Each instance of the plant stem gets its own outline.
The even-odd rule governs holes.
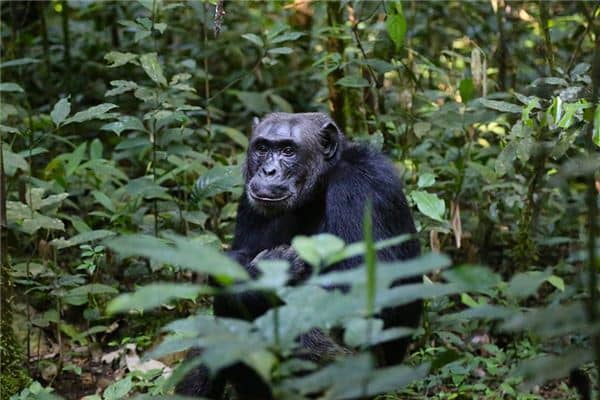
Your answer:
[[[63,34],[64,56],[64,60],[67,70],[67,74],[64,76],[69,76],[71,71],[71,64],[70,41],[69,16],[68,10],[69,10],[67,1],[61,1],[62,9],[62,26]]]
[[[506,42],[504,26],[504,3],[498,5],[498,8],[496,14],[496,18],[498,30],[498,59],[498,79],[499,87],[501,91],[505,91],[507,86],[506,78],[507,78],[508,47]]]
[[[156,119],[151,120],[152,146],[152,167],[153,181],[156,182],[157,180],[157,173],[156,169],[157,157],[157,138]],[[152,20],[151,30],[153,39],[154,49],[157,54],[157,42],[156,38],[154,34],[154,28],[156,16],[156,0],[153,0],[152,7],[152,11],[151,22]],[[158,207],[157,200],[156,197],[153,201],[154,229],[154,236],[158,238],[159,229],[158,218]],[[159,106],[155,91],[155,107],[158,108]]]
[[[204,20],[202,25],[202,29],[204,49],[204,53],[203,62],[205,79],[204,83],[205,101],[206,123],[206,129],[210,134],[211,130],[211,118],[209,105],[210,99],[210,85],[208,77],[209,76],[208,71],[208,32],[207,24],[208,4],[204,2]]]
[[[589,296],[587,307],[588,318],[591,325],[596,324],[599,318],[598,311],[598,303],[599,299],[598,288],[598,270],[600,267],[596,252],[596,242],[598,238],[599,230],[598,220],[599,216],[598,207],[598,192],[595,185],[596,179],[594,171],[586,179],[588,184],[586,196],[586,200],[588,211],[588,222],[589,220],[587,249],[588,253],[588,274]],[[594,56],[592,64],[592,91],[591,104],[598,106],[598,95],[600,84],[600,29],[595,29],[595,36],[596,40],[595,47]],[[597,150],[593,140],[593,127],[594,121],[593,120],[588,123],[585,137],[587,150],[590,157],[597,155]],[[595,353],[597,372],[600,373],[600,334],[595,334],[592,339]]]
[[[540,10],[540,16],[542,29],[544,34],[545,46],[545,56],[549,69],[549,75],[552,75],[554,68],[554,57],[551,39],[549,30],[548,21],[548,14],[547,5],[544,0],[539,0]]]
[[[49,49],[48,33],[46,20],[46,16],[45,12],[46,8],[44,3],[42,3],[40,9],[40,21],[41,25],[40,27],[42,39],[42,44],[47,77],[50,73],[51,65]]]
[[[339,67],[329,73],[327,77],[327,82],[329,94],[329,105],[334,120],[342,131],[345,131],[344,98],[343,89],[336,87],[336,82],[343,77],[343,70]],[[339,1],[331,1],[327,3],[327,18],[329,27],[336,29],[338,26],[342,25],[342,13]],[[337,31],[327,37],[327,51],[330,53],[336,53],[343,58],[344,50],[343,40],[337,37]]]

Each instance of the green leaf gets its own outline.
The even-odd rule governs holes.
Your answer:
[[[243,148],[243,149],[247,149],[248,145],[248,139],[244,133],[239,130],[225,125],[213,124],[213,128],[216,132],[225,134],[228,137]]]
[[[105,93],[105,97],[117,95],[130,91],[137,89],[138,87],[137,83],[132,81],[120,80],[116,80],[109,83],[115,88],[109,90]]]
[[[154,82],[159,84],[165,86],[167,85],[167,81],[163,73],[163,71],[159,61],[157,53],[146,53],[140,57],[140,61],[143,68],[147,74]]]
[[[303,33],[293,31],[295,32],[287,32],[281,35],[277,36],[270,40],[270,44],[275,44],[287,41],[292,41],[296,40],[305,34]]]
[[[67,240],[61,238],[52,240],[50,244],[58,249],[61,249],[101,239],[104,239],[115,235],[116,233],[109,230],[95,230],[91,231],[83,232],[72,237]]]
[[[249,33],[241,35],[241,37],[247,40],[261,48],[265,47],[264,46],[264,43],[262,39],[257,35],[252,33]]]
[[[495,273],[486,267],[477,265],[467,265],[458,266],[443,272],[442,276],[450,283],[455,283],[460,285],[465,290],[475,292],[484,290],[497,285],[502,281],[499,275]]]
[[[335,83],[340,86],[356,88],[369,87],[369,82],[364,78],[360,76],[356,75],[349,75],[351,76],[346,76],[340,79]]]
[[[600,105],[598,105],[595,110],[594,114],[593,125],[593,141],[596,145],[600,147]]]
[[[387,61],[381,59],[375,58],[371,58],[359,61],[360,64],[363,64],[371,66],[374,70],[382,74],[397,69],[394,65]]]
[[[503,112],[521,114],[522,110],[522,107],[514,104],[502,101],[491,100],[483,98],[479,100],[484,107],[492,109]]]
[[[507,294],[512,297],[519,298],[525,298],[536,293],[540,285],[548,279],[551,274],[549,270],[544,271],[530,271],[516,274],[511,279],[507,288]]]
[[[168,236],[168,239],[161,239],[151,236],[137,234],[124,236],[108,240],[107,245],[124,257],[135,256],[141,256],[146,257],[159,264],[177,265],[194,271],[228,279],[247,279],[248,275],[244,269],[225,255],[211,247],[190,239],[177,236]]]
[[[268,50],[268,53],[271,54],[289,54],[293,53],[293,49],[292,49],[288,47],[280,47],[276,48],[273,48]]]
[[[140,131],[144,132],[146,130],[142,122],[139,118],[131,116],[120,116],[117,121],[106,124],[101,127],[101,130],[111,131],[120,136],[121,133],[129,130]]]
[[[132,63],[136,64],[138,63],[134,61],[138,58],[138,55],[133,53],[123,53],[115,51],[111,51],[104,56],[105,60],[110,63],[109,67],[112,68],[124,65],[128,63]]]
[[[64,230],[64,225],[62,221],[58,219],[42,215],[34,211],[33,217],[24,219],[20,228],[25,232],[29,234],[34,234],[38,229],[57,230]],[[6,213],[9,214],[9,212]]]
[[[461,302],[467,306],[470,307],[474,307],[478,306],[479,302],[478,304],[468,293],[461,293]]]
[[[319,267],[324,260],[342,250],[344,246],[344,242],[339,238],[333,235],[325,233],[312,236],[313,237],[297,236],[292,240],[292,245],[300,257],[314,267]]]
[[[105,119],[108,117],[107,113],[111,110],[118,107],[114,104],[108,103],[104,103],[99,105],[88,108],[87,110],[81,111],[77,113],[71,117],[66,119],[64,122],[65,125],[74,122],[78,123],[83,122],[94,119]]]
[[[403,14],[395,14],[393,15],[388,15],[386,22],[386,28],[387,32],[391,40],[395,43],[397,50],[403,46],[405,34],[406,34],[407,28],[406,20]]]
[[[157,283],[137,288],[136,292],[123,294],[110,301],[107,307],[107,312],[111,314],[121,312],[126,312],[130,310],[149,310],[171,302],[171,301],[181,299],[186,299],[194,301],[199,294],[213,294],[214,290],[207,286],[196,285],[184,283]]]
[[[62,297],[65,302],[72,305],[79,305],[86,304],[88,301],[89,295],[111,295],[118,294],[118,290],[110,286],[102,284],[89,284],[81,286],[68,290]]]
[[[435,182],[436,181],[435,177],[436,176],[431,173],[426,172],[419,175],[419,180],[418,178],[417,186],[420,188],[424,188],[431,187]]]
[[[65,156],[65,164],[66,162],[65,171],[65,175],[70,176],[74,174],[79,166],[83,160],[85,156],[85,152],[87,147],[87,142],[84,142],[78,146],[73,152]]]
[[[516,139],[507,144],[495,161],[495,168],[496,174],[500,177],[507,173],[514,171],[514,162],[517,156],[517,148]]]
[[[63,121],[67,118],[70,113],[71,109],[71,105],[68,97],[64,98],[61,98],[54,106],[52,111],[50,115],[52,120],[57,127],[60,126]]]
[[[161,23],[163,22],[159,23],[155,23],[154,25],[154,29],[158,31],[159,31],[162,35],[168,26],[166,23]]]
[[[410,196],[416,204],[420,212],[429,217],[440,222],[444,222],[445,205],[444,201],[435,194],[430,193],[425,191],[416,190],[411,192]]]
[[[161,6],[162,0],[138,0],[139,5],[140,4],[152,13],[155,13]]]
[[[95,138],[90,145],[90,160],[95,160],[102,159],[103,151],[103,146],[101,141],[97,138]]]
[[[15,83],[9,82],[5,83],[0,83],[0,92],[19,92],[23,93],[24,91],[22,87]]]
[[[132,375],[127,375],[126,377],[120,380],[113,383],[104,390],[103,395],[103,400],[120,400],[126,398],[128,393],[133,389]]]
[[[475,89],[475,87],[472,79],[468,78],[469,79],[462,79],[460,82],[459,86],[459,90],[461,97],[463,103],[466,103],[474,97]]]
[[[0,132],[12,133],[13,134],[18,134],[20,133],[19,129],[18,129],[14,127],[4,125],[0,125]]]
[[[258,92],[242,91],[232,91],[231,92],[238,97],[243,104],[245,108],[257,114],[266,113],[270,111],[270,107],[266,97],[265,93]]]
[[[3,145],[2,151],[5,173],[9,176],[13,176],[16,172],[19,169],[25,172],[29,171],[29,165],[24,157],[18,154],[13,152],[9,149]]]
[[[421,138],[431,131],[431,123],[427,122],[418,122],[414,124],[413,128],[415,135],[419,138]]]
[[[112,200],[104,193],[97,190],[96,190],[92,192],[92,194],[95,200],[99,203],[105,208],[113,213],[117,212],[116,211],[116,208]]]
[[[201,175],[196,183],[193,194],[200,199],[214,196],[221,193],[234,191],[242,186],[243,180],[239,166],[223,166],[219,165]]]
[[[162,187],[149,176],[144,176],[139,178],[130,180],[125,187],[125,192],[134,198],[139,197],[147,199],[159,199],[170,200],[171,198],[167,192],[166,188]]]
[[[552,275],[546,279],[547,281],[548,282],[560,291],[563,292],[565,291],[565,285],[564,281],[561,277],[554,275]]]
[[[15,59],[7,61],[0,63],[0,68],[5,68],[9,67],[20,66],[34,63],[38,63],[39,61],[40,60],[36,59],[26,57],[26,58]]]

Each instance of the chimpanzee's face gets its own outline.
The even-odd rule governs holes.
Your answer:
[[[337,149],[339,131],[335,127],[335,132],[330,128],[318,124],[320,120],[310,116],[318,116],[322,119],[322,114],[291,114],[277,113],[269,116],[255,125],[248,151],[245,173],[246,177],[246,195],[251,205],[260,212],[267,214],[280,213],[297,208],[311,198],[320,179],[330,166]]]

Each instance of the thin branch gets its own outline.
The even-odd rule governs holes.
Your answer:
[[[540,0],[539,3],[541,24],[544,35],[545,43],[545,57],[548,64],[549,70],[549,75],[552,75],[554,68],[554,57],[552,44],[550,36],[549,28],[548,23],[548,12],[546,3],[544,0]]]

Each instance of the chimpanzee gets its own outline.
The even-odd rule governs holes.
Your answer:
[[[375,241],[415,232],[415,226],[395,168],[384,156],[366,146],[348,142],[330,117],[322,113],[272,113],[260,120],[254,119],[252,135],[244,168],[245,189],[239,204],[235,236],[230,255],[248,270],[249,274],[255,279],[260,272],[255,263],[260,259],[285,259],[291,262],[289,284],[296,285],[311,274],[310,267],[299,259],[290,245],[293,236],[331,233],[350,243],[362,240],[362,223],[366,202],[371,201],[373,233]],[[251,369],[240,363],[223,370],[213,379],[209,379],[206,369],[201,367],[186,376],[177,389],[177,393],[215,398],[221,398],[226,380],[231,382],[241,399],[268,399],[272,397],[267,385]],[[253,320],[274,306],[272,299],[261,292],[247,292],[240,295],[220,295],[214,299],[214,315],[224,317]],[[416,302],[408,305],[384,309],[379,317],[384,320],[384,328],[399,326],[417,327],[421,314],[421,302]],[[403,338],[384,343],[373,349],[380,365],[398,364],[404,358],[409,339]],[[377,257],[381,261],[402,260],[417,256],[420,251],[418,241],[414,239],[397,246],[378,251]],[[327,346],[327,338],[317,329],[300,339],[303,346]],[[358,256],[335,265],[328,270],[339,270],[357,267],[362,261]]]

